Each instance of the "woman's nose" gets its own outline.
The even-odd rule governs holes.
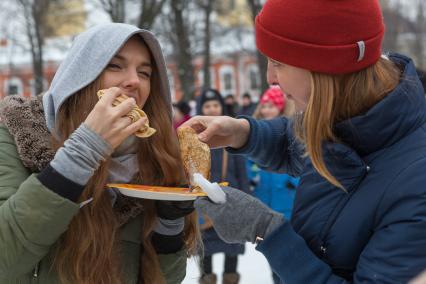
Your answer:
[[[126,75],[126,76],[124,84],[126,86],[135,86],[139,85],[140,82],[140,78],[138,74],[137,70],[129,70]]]
[[[269,85],[274,85],[278,84],[277,76],[276,75],[276,71],[275,69],[269,61],[268,60],[267,71],[267,81]]]

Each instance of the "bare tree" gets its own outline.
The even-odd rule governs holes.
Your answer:
[[[382,9],[385,23],[386,27],[385,34],[383,42],[383,49],[386,51],[398,51],[398,40],[401,33],[402,16],[400,10],[401,12],[401,4],[399,0],[392,3],[388,0],[381,0]]]
[[[267,69],[267,60],[264,55],[257,51],[257,60],[258,66],[261,85],[261,93],[262,93],[268,89],[269,85],[267,81],[266,75]],[[257,14],[259,13],[262,7],[262,1],[260,0],[247,0],[247,2],[250,8],[252,14],[253,20],[253,24]]]
[[[102,8],[104,9],[104,11],[108,13],[112,21],[112,22],[116,22],[123,23],[126,21],[126,15],[125,11],[126,7],[126,0],[99,0]]]
[[[175,61],[177,65],[177,70],[181,88],[183,95],[183,99],[188,100],[192,99],[194,95],[195,87],[194,69],[192,63],[193,56],[192,55],[188,29],[188,22],[185,21],[184,16],[184,10],[188,5],[188,0],[171,0],[171,21],[172,19],[171,27],[174,32],[171,38],[175,47],[174,53]]]
[[[211,30],[210,25],[211,27],[210,17],[213,10],[213,1],[209,0],[197,0],[197,5],[203,10],[204,14],[204,28],[203,51],[203,82],[204,88],[211,88],[211,83],[210,68],[211,62],[210,46],[211,38]]]
[[[131,22],[141,28],[150,30],[155,22],[156,18],[161,12],[163,7],[167,0],[94,0],[96,4],[106,12],[110,17],[112,22],[127,23]],[[129,19],[128,10],[132,8],[125,4],[134,4],[141,10],[136,19]]]
[[[30,48],[34,77],[34,88],[36,94],[43,92],[43,82],[44,78],[43,69],[43,50],[46,22],[47,12],[51,1],[47,0],[17,0],[23,13],[25,21],[25,27],[27,38],[30,44]]]
[[[166,3],[166,0],[142,0],[141,3],[141,11],[138,22],[138,27],[145,29],[151,29],[154,23],[157,16],[161,13],[163,5]]]

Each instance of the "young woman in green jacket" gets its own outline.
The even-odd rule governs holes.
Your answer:
[[[91,28],[77,37],[66,58],[59,68],[48,91],[43,95],[29,99],[15,96],[7,97],[0,104],[0,283],[180,283],[185,276],[187,255],[195,251],[198,237],[192,203],[154,201],[129,198],[106,187],[106,183],[137,183],[173,186],[181,184],[184,180],[177,141],[172,128],[171,101],[164,60],[159,43],[150,32],[126,24],[109,24]],[[158,131],[149,138],[138,138],[133,134],[146,123],[146,119],[132,120],[125,115],[136,106],[143,108],[149,118],[149,124]],[[123,94],[130,97],[117,106],[113,105],[114,99]],[[101,89],[108,89],[99,101],[96,93]]]

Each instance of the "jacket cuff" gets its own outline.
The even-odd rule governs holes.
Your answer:
[[[37,179],[47,188],[61,196],[70,200],[74,202],[78,202],[79,198],[85,187],[74,182],[68,179],[62,175],[58,172],[49,164],[49,165],[38,174]]]
[[[248,154],[252,152],[255,145],[255,143],[253,142],[258,135],[258,122],[253,118],[249,116],[243,116],[245,115],[241,116],[238,116],[235,118],[240,119],[246,119],[249,123],[250,127],[250,131],[249,136],[246,142],[242,147],[238,148],[226,147],[226,149],[229,153],[234,154],[238,154],[242,155],[244,154]]]
[[[177,235],[172,236],[162,235],[158,233],[154,232],[151,239],[151,242],[157,254],[166,254],[175,253],[179,251],[183,248],[184,244],[183,237],[183,232],[182,232]]]

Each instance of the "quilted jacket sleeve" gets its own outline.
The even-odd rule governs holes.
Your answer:
[[[57,194],[43,186],[38,179],[23,166],[18,154],[13,139],[5,127],[0,124],[0,253],[0,279],[15,278],[32,270],[35,266],[48,252],[50,248],[66,230],[72,218],[78,211],[79,205]]]

